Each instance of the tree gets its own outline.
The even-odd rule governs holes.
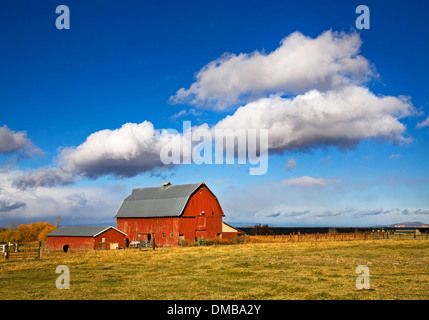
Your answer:
[[[8,229],[0,232],[0,242],[5,243],[9,242],[18,243],[34,241],[46,241],[46,235],[56,229],[51,223],[39,222],[24,224],[19,225],[15,230]]]
[[[273,230],[271,230],[267,224],[263,225],[260,224],[260,223],[255,225],[255,235],[272,235],[274,234]]]

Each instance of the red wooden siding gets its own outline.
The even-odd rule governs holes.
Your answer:
[[[117,218],[117,228],[127,234],[130,241],[137,241],[142,240],[146,241],[148,238],[148,234],[155,237],[155,243],[160,246],[171,246],[178,245],[179,232],[179,217],[161,217],[159,218]]]
[[[79,237],[47,236],[47,247],[51,250],[62,250],[64,245],[69,245],[69,250],[87,250],[94,249],[94,237]]]
[[[125,240],[127,237],[126,235],[112,228],[110,228],[110,229],[98,235],[94,238],[95,242],[95,248],[98,249],[103,249],[101,242],[103,237],[105,238],[105,243],[104,247],[105,249],[109,249],[110,248],[110,244],[115,243],[117,243],[119,248],[124,248],[125,246]]]
[[[229,239],[241,236],[244,234],[241,232],[225,232],[223,233],[222,234],[222,239],[228,240]]]
[[[206,186],[201,186],[192,196],[189,201],[181,218],[180,228],[179,233],[188,241],[197,238],[211,239],[219,236],[222,232],[222,220],[223,212],[217,199]]]
[[[117,243],[119,248],[125,248],[125,240],[127,236],[117,230],[111,228],[106,231],[100,234],[95,237],[89,236],[91,237],[51,236],[47,236],[47,245],[50,250],[62,250],[64,245],[69,245],[69,250],[80,250],[103,249],[110,249],[110,244]],[[103,239],[101,238],[105,238],[104,244],[101,243]]]

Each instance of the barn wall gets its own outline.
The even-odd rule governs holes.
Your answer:
[[[161,218],[117,218],[117,229],[124,232],[128,235],[128,239],[131,241],[147,240],[147,234],[154,234],[155,238],[155,243],[160,246],[174,246],[178,245],[179,233],[179,217],[167,217]]]
[[[235,237],[242,236],[242,233],[240,232],[223,232],[222,235],[222,239],[223,239],[227,240]]]
[[[124,248],[125,246],[125,240],[127,236],[116,230],[112,228],[110,228],[110,229],[99,235],[94,238],[95,246],[96,249],[110,249],[110,244],[115,243],[117,243],[119,248]],[[102,240],[103,236],[105,239],[105,244],[102,244]]]
[[[64,245],[69,245],[69,250],[89,250],[94,249],[94,237],[61,237],[47,236],[47,247],[51,250],[62,250]]]
[[[187,234],[193,240],[195,237],[208,239],[218,237],[222,232],[222,220],[223,212],[217,199],[206,186],[203,186],[195,192],[189,200],[188,204],[186,207],[181,220],[181,228],[180,233],[185,235],[186,241],[189,240],[186,236]],[[189,217],[195,217],[193,219]]]

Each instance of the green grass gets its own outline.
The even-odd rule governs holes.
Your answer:
[[[423,240],[361,240],[290,243],[286,242],[254,243],[200,247],[157,248],[157,250],[119,250],[45,253],[41,260],[13,261],[0,260],[0,299],[94,299],[98,300],[111,299],[235,299],[425,299],[429,299],[429,241]],[[370,272],[370,290],[357,290],[355,286],[357,265],[368,265]],[[57,265],[67,265],[70,271],[70,290],[58,290],[54,284],[58,276],[55,272]]]

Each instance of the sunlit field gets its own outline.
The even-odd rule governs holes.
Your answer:
[[[425,239],[343,240],[332,240],[291,242],[284,238],[251,237],[245,244],[176,247],[149,249],[131,249],[96,251],[43,252],[42,259],[20,260],[0,258],[0,299],[94,299],[98,300],[113,299],[162,299],[172,300],[189,299],[193,300],[232,299],[370,299],[429,299],[429,241]],[[355,269],[358,265],[368,265],[370,273],[370,290],[357,290]],[[70,289],[56,289],[56,268],[60,265],[66,265],[70,271]]]

